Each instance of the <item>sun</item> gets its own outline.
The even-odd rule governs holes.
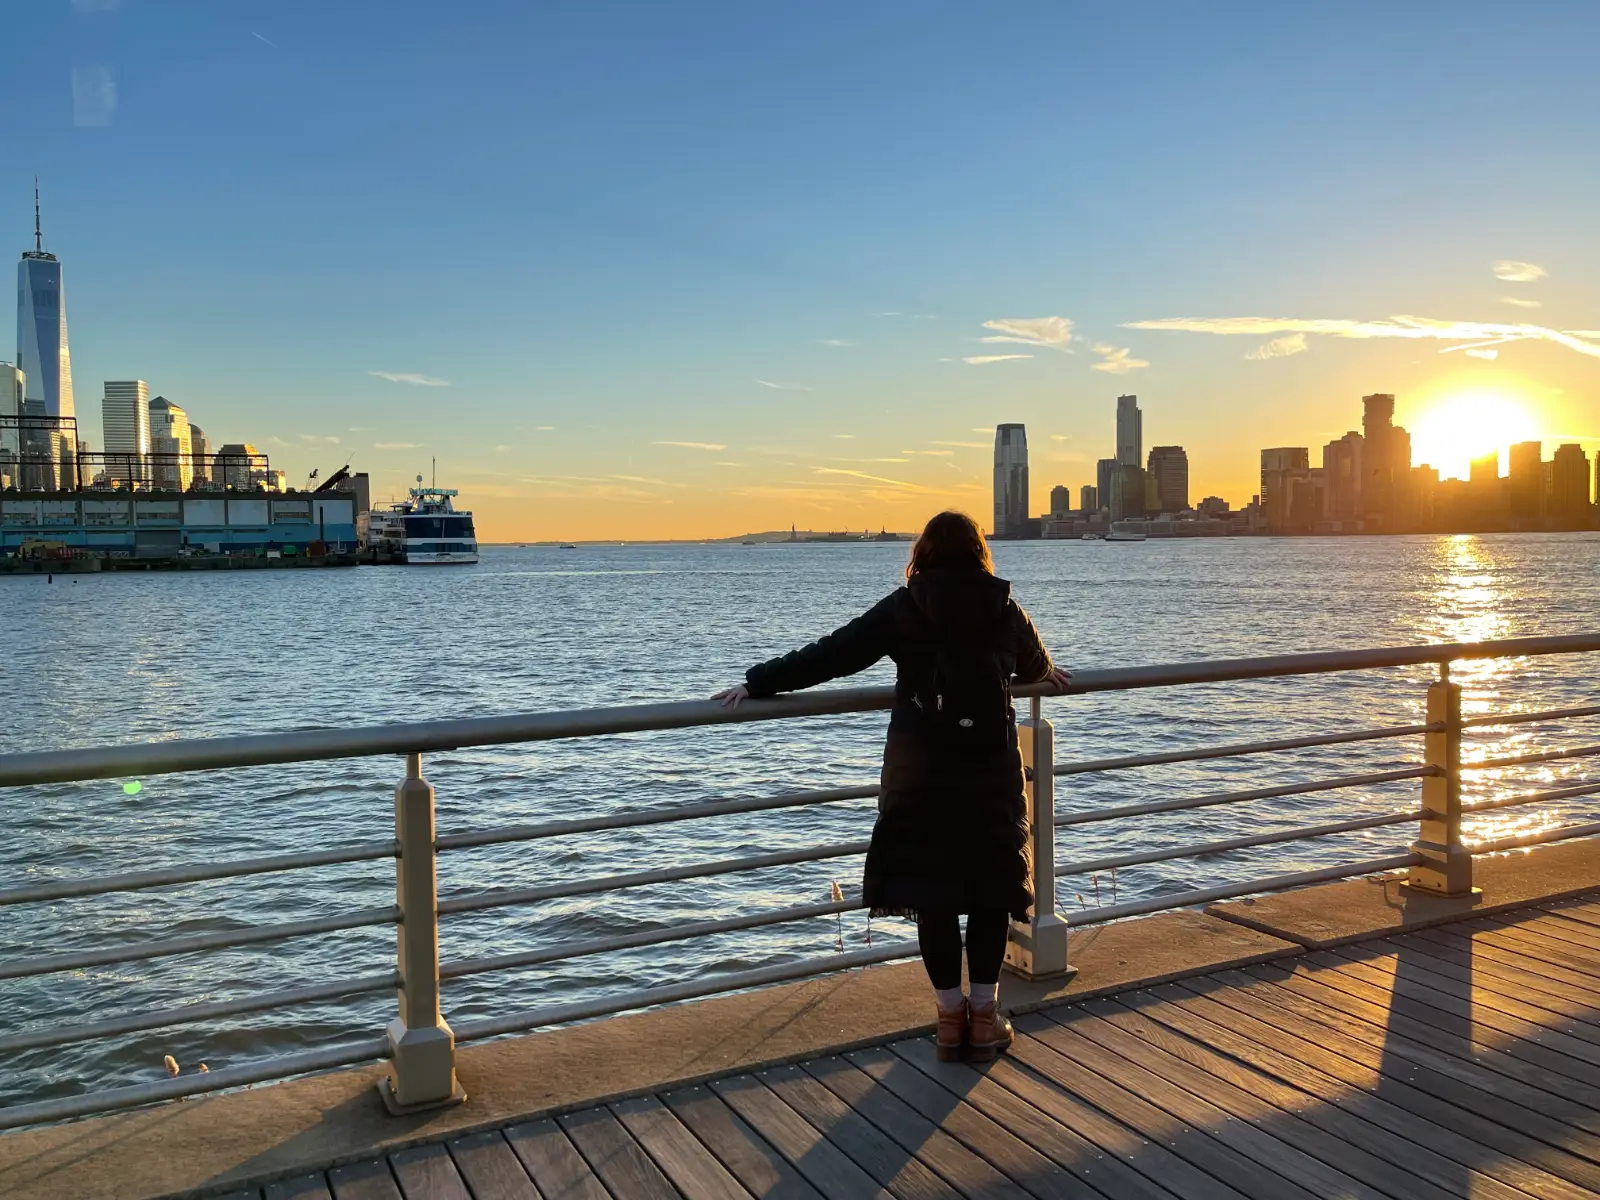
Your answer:
[[[1536,420],[1520,400],[1502,393],[1481,391],[1455,394],[1437,402],[1411,422],[1413,464],[1436,467],[1442,478],[1468,478],[1471,460],[1497,451],[1504,469],[1509,445],[1541,438]]]

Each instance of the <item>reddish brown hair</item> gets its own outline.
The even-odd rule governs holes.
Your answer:
[[[948,510],[932,517],[913,545],[906,571],[908,581],[921,571],[950,567],[967,567],[993,573],[993,564],[989,548],[980,527],[969,515],[958,511]]]

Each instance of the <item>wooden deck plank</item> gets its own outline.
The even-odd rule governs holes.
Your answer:
[[[713,1092],[704,1086],[691,1086],[665,1094],[662,1098],[679,1120],[699,1138],[728,1170],[752,1195],[768,1200],[819,1200],[820,1194],[775,1150]]]
[[[1186,1161],[1159,1141],[1153,1140],[1119,1122],[1052,1081],[1006,1056],[981,1066],[983,1077],[996,1083],[1113,1154],[1183,1200],[1242,1200],[1242,1194]],[[979,1070],[969,1065],[959,1064],[969,1071]]]
[[[1508,989],[1574,1020],[1600,1024],[1600,1010],[1595,1007],[1596,994],[1594,984],[1577,985],[1555,969],[1533,970],[1530,962],[1516,963],[1491,953],[1467,939],[1453,939],[1437,936],[1433,929],[1390,939],[1393,943],[1408,950],[1429,954],[1456,968],[1471,971],[1475,977],[1503,992]],[[1552,1007],[1550,1000],[1560,1002]]]
[[[815,1187],[826,1196],[843,1200],[864,1197],[880,1200],[889,1196],[876,1181],[756,1078],[747,1075],[712,1082],[711,1088]]]
[[[1399,996],[1419,1001],[1449,1016],[1478,1021],[1518,1039],[1537,1044],[1596,1069],[1595,1078],[1600,1078],[1600,1045],[1561,1031],[1541,1019],[1549,1014],[1426,971],[1413,963],[1400,972],[1392,955],[1359,957],[1336,950],[1307,957],[1317,965],[1338,965],[1341,972],[1388,990]]]
[[[611,1110],[682,1194],[699,1200],[748,1200],[750,1194],[699,1139],[677,1119],[661,1100],[652,1095],[611,1104]]]
[[[1310,980],[1323,987],[1345,993],[1391,1015],[1379,1019],[1380,1024],[1393,1023],[1396,1028],[1409,1029],[1419,1026],[1438,1031],[1444,1019],[1437,1008],[1353,973],[1321,965],[1311,970],[1313,964],[1302,962],[1297,964],[1287,986],[1300,986],[1299,980]],[[1469,1007],[1466,1012],[1457,1011],[1449,1025],[1448,1037],[1458,1045],[1477,1044],[1529,1062],[1543,1070],[1567,1077],[1590,1088],[1600,1088],[1600,1076],[1586,1064],[1554,1050],[1507,1033],[1497,1024],[1481,1021]]]
[[[1510,945],[1490,939],[1485,932],[1460,931],[1448,926],[1416,931],[1413,936],[1425,936],[1436,943],[1470,951],[1475,961],[1486,961],[1504,965],[1581,990],[1591,992],[1600,985],[1600,974],[1590,974],[1571,969],[1538,957],[1528,948],[1514,948]]]
[[[508,1143],[546,1200],[612,1200],[580,1153],[557,1123],[549,1118],[510,1126],[503,1130]]]
[[[1043,1015],[1031,1014],[1015,1021],[1019,1036],[1006,1057],[1009,1061],[1025,1066],[1051,1084],[1085,1100],[1200,1171],[1253,1200],[1274,1200],[1279,1196],[1308,1194],[1275,1175],[1263,1171],[1253,1162],[1206,1131],[1189,1124],[1146,1099],[1139,1091],[1088,1069],[1033,1035],[1031,1031],[1050,1032],[1056,1025]]]
[[[951,1093],[985,1115],[1062,1168],[1074,1174],[1103,1195],[1121,1200],[1177,1200],[1174,1193],[1050,1116],[1044,1109],[1032,1104],[963,1063],[939,1061],[933,1043],[925,1037],[893,1043],[889,1049]]]
[[[1301,1073],[1311,1069],[1330,1079],[1324,1099],[1356,1112],[1371,1112],[1373,1122],[1440,1153],[1451,1161],[1536,1194],[1577,1196],[1600,1184],[1600,1166],[1496,1121],[1515,1107],[1460,1087],[1452,1089],[1458,1098],[1475,1106],[1476,1112],[1443,1100],[1402,1079],[1322,1046],[1324,1040],[1355,1055],[1368,1056],[1369,1049],[1295,1016],[1264,1005],[1254,1012],[1241,1011],[1239,995],[1222,991],[1214,998],[1183,988],[1190,997],[1173,999],[1174,1013],[1153,1010],[1164,1023],[1176,1013],[1194,1014],[1209,1025],[1186,1024],[1185,1029],[1227,1053],[1258,1058],[1267,1069],[1280,1068]],[[1587,1136],[1558,1123],[1550,1124],[1561,1136],[1579,1139]],[[1570,1181],[1584,1185],[1574,1191]]]
[[[759,1072],[761,1081],[886,1189],[901,1200],[960,1200],[960,1194],[927,1166],[811,1076],[791,1065]]]
[[[1324,1162],[1336,1163],[1341,1170],[1388,1196],[1418,1200],[1447,1200],[1458,1195],[1465,1172],[1456,1163],[1393,1134],[1364,1112],[1351,1111],[1302,1086],[1302,1079],[1286,1080],[1283,1075],[1235,1059],[1159,1018],[1171,1015],[1166,1004],[1132,997],[1086,1006],[1087,1010],[1116,1032],[1101,1035],[1106,1045],[1180,1085],[1184,1086]],[[1479,1176],[1473,1180],[1476,1196],[1518,1200],[1515,1188],[1494,1186],[1494,1180]],[[1196,1073],[1216,1080],[1216,1085],[1201,1092],[1203,1082],[1192,1079]],[[1142,1054],[1128,1040],[1146,1042],[1148,1050]],[[1328,1086],[1337,1091],[1338,1082],[1328,1078]]]
[[[1600,904],[1591,898],[1586,897],[1575,901],[1570,900],[1549,902],[1536,906],[1543,910],[1594,926],[1600,927]]]
[[[333,1200],[404,1200],[386,1159],[374,1159],[332,1169],[327,1173]]]
[[[467,1186],[474,1200],[543,1200],[539,1192],[502,1133],[497,1130],[462,1136],[448,1141],[447,1147],[459,1173]]]
[[[1594,953],[1600,955],[1600,930],[1585,921],[1574,919],[1563,914],[1551,914],[1535,908],[1511,915],[1504,919],[1504,923],[1526,930],[1537,935],[1557,938]]]
[[[1473,933],[1474,940],[1514,951],[1589,978],[1600,978],[1600,963],[1579,948],[1555,938],[1543,937],[1519,927],[1485,920]]]
[[[264,1190],[265,1200],[332,1200],[324,1174],[320,1171],[269,1184]]]
[[[395,1152],[388,1158],[405,1200],[473,1200],[446,1148],[440,1144],[429,1144]]]
[[[259,1188],[247,1191],[237,1191],[213,1198],[213,1200],[261,1200],[262,1194]]]
[[[1024,1190],[1041,1200],[1080,1200],[1091,1197],[1103,1197],[1107,1194],[1060,1168],[1006,1128],[977,1110],[884,1047],[849,1053],[844,1057],[941,1129],[972,1149]]]
[[[1353,1014],[1336,1003],[1343,994],[1326,988],[1327,999],[1314,999],[1297,991],[1241,973],[1240,991],[1256,994],[1283,1011],[1324,1026],[1378,1050],[1386,1073],[1402,1071],[1399,1059],[1426,1068],[1465,1087],[1504,1097],[1507,1101],[1552,1118],[1591,1135],[1600,1134],[1600,1113],[1537,1085],[1548,1082],[1551,1076],[1519,1060],[1501,1056],[1511,1071],[1496,1070],[1489,1060],[1499,1052],[1452,1046],[1450,1036],[1442,1030],[1426,1031],[1438,1034],[1437,1045],[1419,1039],[1419,1030],[1386,1027]],[[1228,972],[1217,978],[1227,982]]]
[[[1167,1114],[1169,1120],[1180,1121],[1228,1148],[1236,1159],[1229,1182],[1247,1194],[1271,1197],[1349,1195],[1371,1195],[1371,1189],[1298,1151],[1237,1118],[1127,1060],[1046,1015],[1037,1027],[1029,1020],[1029,1035],[1076,1064],[1134,1091]]]
[[[1485,979],[1471,971],[1454,967],[1422,951],[1400,947],[1388,940],[1368,946],[1342,947],[1331,953],[1372,970],[1383,972],[1410,986],[1471,1005],[1475,1009],[1487,1008],[1539,1028],[1542,1032],[1588,1044],[1586,1051],[1570,1050],[1575,1056],[1600,1064],[1600,1027],[1573,1021],[1533,997],[1525,997],[1521,990],[1513,993],[1493,979]]]
[[[598,1108],[564,1115],[556,1120],[615,1200],[676,1200],[680,1194],[650,1158],[609,1110]]]
[[[1027,1200],[1028,1193],[968,1148],[852,1064],[837,1056],[800,1065],[812,1076],[966,1196],[994,1197],[998,1200]]]

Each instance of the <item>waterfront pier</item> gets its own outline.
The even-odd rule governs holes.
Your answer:
[[[601,977],[606,953],[851,911],[852,897],[465,960],[450,955],[451,915],[860,854],[856,841],[522,888],[439,896],[435,859],[472,849],[872,797],[873,786],[634,808],[595,817],[490,828],[438,829],[427,755],[437,750],[886,709],[887,688],[829,690],[749,704],[737,711],[684,703],[0,756],[0,788],[373,755],[404,755],[393,826],[364,844],[225,862],[164,864],[110,876],[43,880],[0,891],[0,907],[52,904],[69,921],[71,900],[358,861],[395,861],[395,905],[213,934],[108,939],[105,947],[0,957],[0,981],[249,946],[373,925],[397,928],[394,972],[81,1022],[0,1030],[3,1054],[394,991],[392,1021],[366,1038],[270,1058],[217,1062],[209,1072],[0,1109],[0,1196],[318,1198],[878,1196],[1319,1197],[1580,1197],[1600,1194],[1600,822],[1553,824],[1484,842],[1462,838],[1472,813],[1557,803],[1600,793],[1593,778],[1468,801],[1462,782],[1479,772],[1600,755],[1583,737],[1525,754],[1463,758],[1467,730],[1545,724],[1582,729],[1600,704],[1537,708],[1538,699],[1464,717],[1452,662],[1592,654],[1596,635],[1338,652],[1094,671],[1076,674],[1072,694],[1407,668],[1428,673],[1416,723],[1073,761],[1055,754],[1051,699],[1031,687],[1021,734],[1032,794],[1036,912],[1016,928],[1001,1000],[1017,1015],[1018,1043],[1006,1059],[979,1068],[933,1061],[929,997],[913,945],[900,941],[490,1017],[450,1021],[440,986],[468,974],[585,959]],[[1405,765],[1186,797],[1153,790],[1133,803],[1086,809],[1058,801],[1054,783],[1076,776],[1393,740],[1417,750]],[[1065,911],[1055,905],[1057,879],[1392,828],[1392,853]],[[1404,808],[1153,849],[1138,837],[1143,818],[1379,785],[1405,782],[1416,798]],[[1074,855],[1074,829],[1122,821],[1118,854]]]

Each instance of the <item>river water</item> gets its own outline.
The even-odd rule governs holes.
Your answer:
[[[895,587],[907,547],[872,544],[487,549],[478,568],[402,569],[0,578],[5,751],[696,698],[739,679],[746,665],[835,628]],[[1097,667],[1341,648],[1582,632],[1600,629],[1600,536],[1581,535],[999,544],[995,558],[1061,663]],[[391,836],[396,757],[1,791],[0,886],[367,842]],[[425,759],[443,833],[697,800],[874,782],[884,713],[442,753]],[[1421,721],[1429,669],[1412,669],[1049,700],[1060,760]],[[381,861],[6,909],[0,960],[317,917],[393,902],[393,864]],[[389,971],[394,933],[380,927],[0,983],[0,1032]],[[865,837],[874,813],[868,800],[442,854],[439,890],[446,897]],[[0,1104],[158,1079],[167,1053],[192,1071],[374,1034],[393,1012],[392,994],[378,995],[9,1056],[0,1068]],[[444,918],[440,951],[447,961],[828,899],[831,882],[858,889],[860,861],[836,860]],[[906,927],[854,914],[446,982],[446,1017],[458,1021],[815,955],[907,935]],[[1420,738],[1063,779],[1058,802],[1090,807],[1414,765]],[[1194,842],[1415,806],[1415,781],[1062,830],[1061,858]],[[1060,904],[1071,909],[1397,852],[1415,833],[1406,825],[1061,881]],[[1550,659],[1459,666],[1469,714],[1594,702],[1593,659]],[[1594,740],[1600,721],[1477,730],[1468,758]],[[1592,765],[1577,759],[1473,777],[1473,798],[1585,778]],[[1600,806],[1581,800],[1484,816],[1472,831],[1486,837],[1597,815]],[[891,679],[883,663],[861,681]]]

